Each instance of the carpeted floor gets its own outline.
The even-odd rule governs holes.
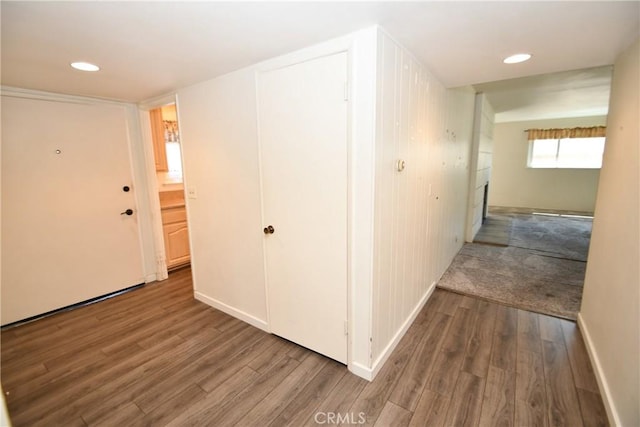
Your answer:
[[[592,223],[591,219],[509,213],[496,216],[506,216],[510,221],[502,221],[504,227],[510,227],[510,231],[491,231],[495,235],[509,234],[509,246],[503,247],[494,244],[466,243],[439,282],[438,287],[460,293],[472,295],[519,308],[549,315],[575,320],[579,311]]]

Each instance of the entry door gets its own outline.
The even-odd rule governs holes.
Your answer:
[[[269,318],[271,332],[343,363],[347,363],[347,337],[345,332],[347,316],[347,105],[345,98],[347,75],[347,53],[340,53],[260,74],[258,80],[259,114],[263,192],[263,211]]]
[[[6,324],[109,293],[144,282],[137,212],[134,194],[136,189],[132,182],[126,109],[118,105],[87,104],[15,98],[2,96],[2,323]]]

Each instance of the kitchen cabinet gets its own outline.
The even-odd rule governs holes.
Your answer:
[[[175,191],[164,192],[160,194],[162,223],[163,225],[163,234],[165,246],[165,252],[167,268],[172,269],[188,264],[190,260],[189,238],[183,190]]]

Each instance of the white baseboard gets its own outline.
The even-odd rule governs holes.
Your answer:
[[[219,310],[249,324],[262,330],[271,333],[266,322],[251,315],[205,295],[194,290],[194,298]]]
[[[368,381],[372,381],[373,379],[372,375],[373,373],[372,369],[369,368],[356,362],[352,362],[348,367],[349,371],[354,374]]]
[[[590,360],[592,364],[598,385],[603,401],[610,426],[621,426],[620,418],[615,407],[607,381],[595,347],[592,340],[588,329],[580,312],[577,318],[577,323],[585,344]]]
[[[145,283],[150,283],[156,281],[158,281],[158,275],[155,273],[151,274],[147,274],[145,277]]]
[[[357,372],[362,372],[362,375],[353,370],[354,367],[350,367],[351,372],[368,380],[372,381],[381,369],[384,364],[392,354],[396,347],[426,303],[436,287],[436,282],[433,282],[415,307],[389,343],[382,352],[380,356],[375,360],[371,368],[359,366],[357,367],[362,369]]]

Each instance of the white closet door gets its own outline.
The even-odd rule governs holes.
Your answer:
[[[259,114],[263,191],[264,236],[268,293],[269,322],[273,333],[341,362],[347,363],[347,337],[345,333],[347,314],[347,105],[345,98],[345,87],[347,80],[347,53],[339,53],[260,74],[258,82]],[[273,233],[269,233],[269,226],[273,227]]]

